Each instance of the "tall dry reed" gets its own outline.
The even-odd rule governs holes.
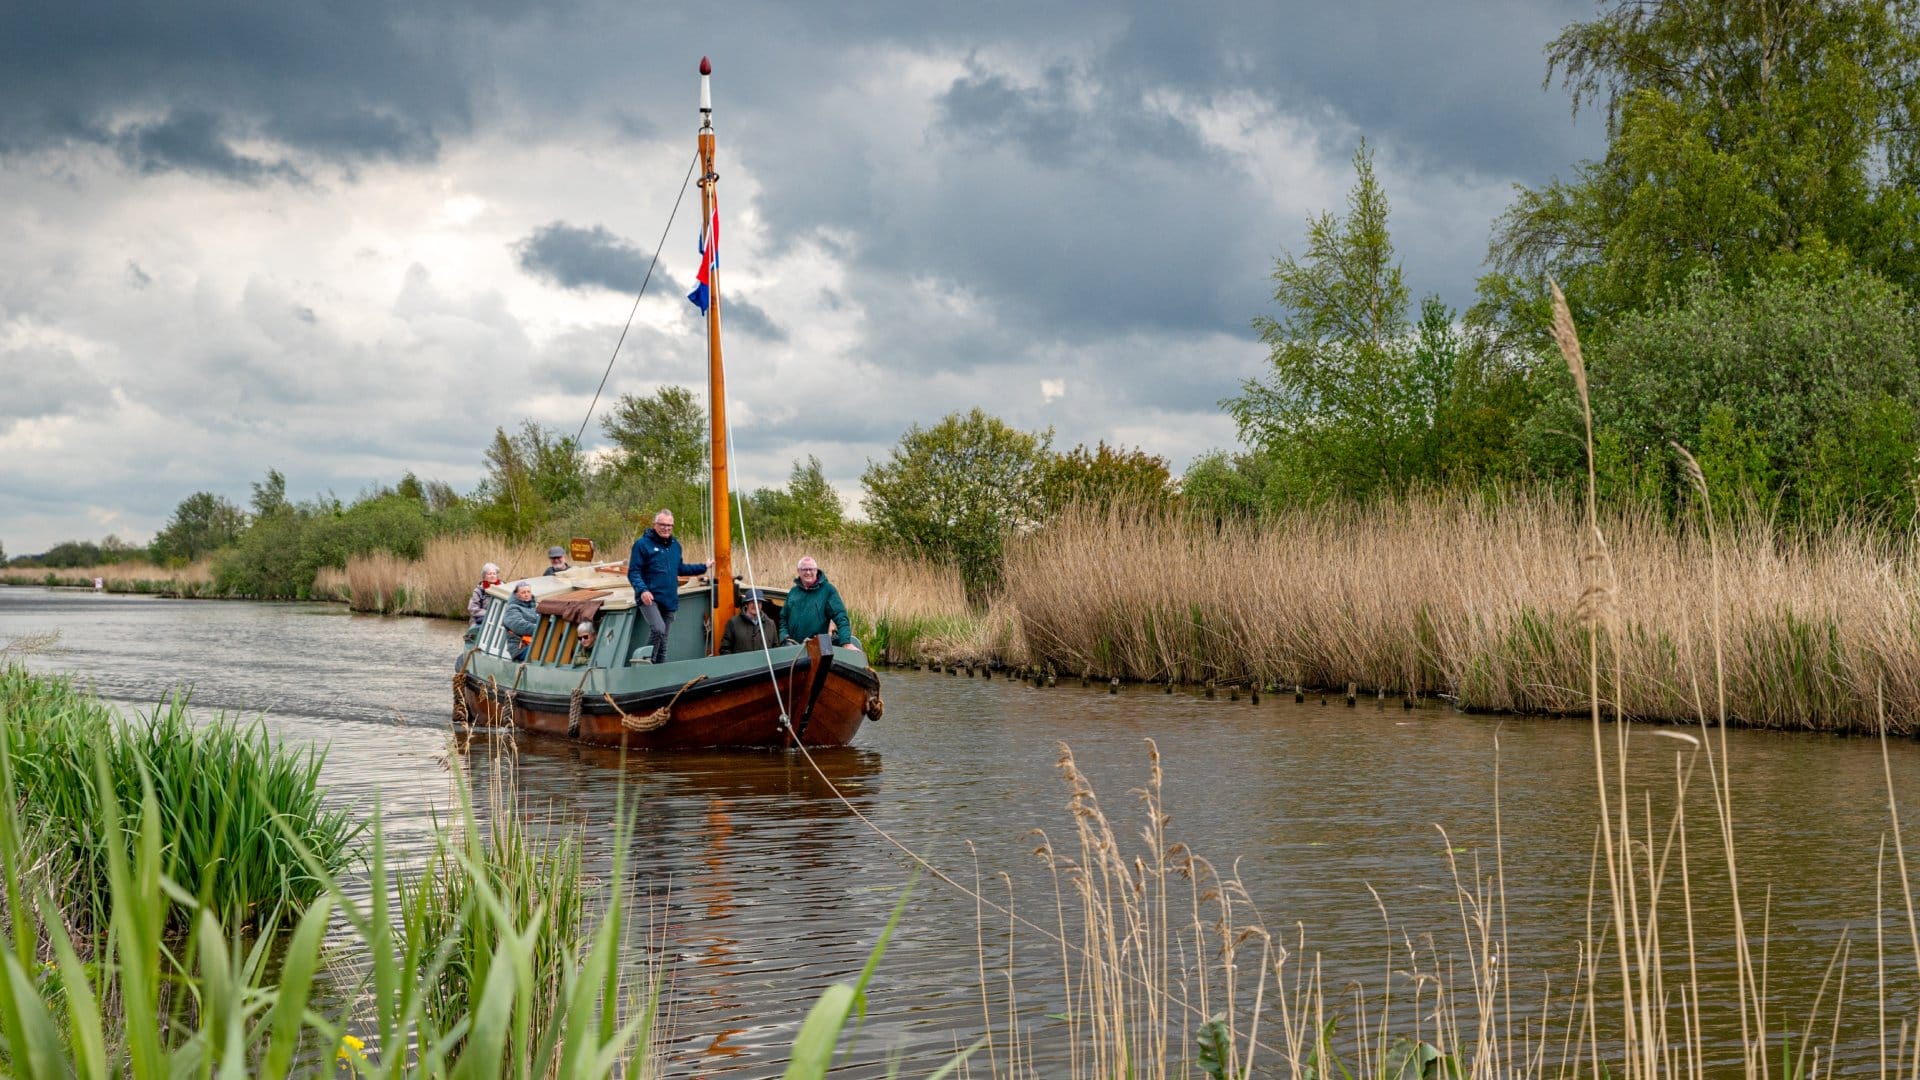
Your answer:
[[[1148,680],[1255,682],[1340,688],[1350,682],[1394,692],[1449,696],[1470,707],[1525,712],[1577,713],[1587,702],[1587,632],[1579,617],[1587,530],[1580,506],[1549,495],[1519,491],[1497,497],[1421,494],[1368,506],[1293,512],[1264,522],[1217,525],[1174,513],[1073,513],[1011,547],[1006,587],[1034,657],[1058,668]],[[1920,557],[1911,545],[1862,526],[1813,535],[1783,535],[1751,514],[1720,534],[1727,702],[1734,722],[1769,727],[1873,732],[1875,688],[1884,685],[1891,727],[1905,734],[1920,721]],[[1620,635],[1606,639],[1602,694],[1632,717],[1684,720],[1699,714],[1696,687],[1712,685],[1712,563],[1704,533],[1643,514],[1619,513],[1602,519],[1619,574],[1613,602],[1624,615]]]
[[[99,566],[51,569],[16,567],[0,569],[0,585],[54,585],[85,588],[91,587],[95,577],[102,580],[105,591],[120,593],[168,594],[199,597],[215,595],[213,559],[205,558],[180,567],[162,567],[143,562],[126,562]]]
[[[466,607],[483,565],[491,561],[500,567],[505,581],[542,574],[547,565],[546,545],[505,542],[481,533],[439,536],[429,540],[419,560],[407,560],[390,553],[380,552],[351,556],[344,571],[322,571],[315,584],[315,595],[344,600],[356,611],[466,618]]]

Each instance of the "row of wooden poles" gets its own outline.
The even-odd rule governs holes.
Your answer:
[[[1057,687],[1058,672],[1051,665],[1034,665],[1025,667],[1002,669],[1004,676],[1018,679],[1037,688]],[[993,665],[922,663],[915,666],[917,670],[956,676],[993,678],[996,669]],[[1356,708],[1360,695],[1357,683],[1349,682],[1344,691],[1344,705]],[[1103,679],[1109,694],[1118,695],[1123,682],[1117,675]],[[1090,688],[1102,680],[1091,672],[1083,672],[1080,678],[1081,688]],[[1255,685],[1245,688],[1251,703],[1258,704],[1263,697],[1262,687]],[[1226,686],[1228,701],[1240,701],[1243,689],[1238,683]],[[1295,703],[1305,703],[1309,692],[1299,683],[1292,688]],[[1203,685],[1204,697],[1210,700],[1216,699],[1219,687],[1211,680]],[[1404,709],[1413,710],[1417,704],[1411,694],[1402,694],[1399,701]],[[1382,689],[1376,692],[1376,705],[1385,708],[1387,693]],[[1161,685],[1163,694],[1172,695],[1175,683],[1169,680]],[[1329,693],[1323,689],[1318,692],[1321,706],[1329,703]],[[1283,692],[1279,688],[1268,686],[1267,693]]]

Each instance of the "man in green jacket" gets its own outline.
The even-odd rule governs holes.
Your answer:
[[[787,641],[802,642],[815,635],[828,632],[831,624],[834,645],[860,647],[852,638],[850,618],[837,590],[829,581],[812,556],[803,556],[798,563],[794,587],[787,595],[780,619],[783,635]]]

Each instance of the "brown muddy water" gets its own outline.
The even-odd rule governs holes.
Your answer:
[[[1597,819],[1590,728],[1582,721],[1467,716],[1432,704],[1417,710],[1269,697],[1258,705],[1143,688],[1036,688],[1008,680],[887,671],[885,721],[866,727],[854,748],[816,755],[828,778],[877,826],[963,881],[978,877],[1041,924],[1053,923],[1052,884],[1032,854],[1034,828],[1071,837],[1055,744],[1069,743],[1127,844],[1142,822],[1131,792],[1147,778],[1146,738],[1163,753],[1169,837],[1238,872],[1272,932],[1319,955],[1329,999],[1350,998],[1354,982],[1377,991],[1386,976],[1388,934],[1466,963],[1449,857],[1468,876],[1494,868],[1496,770],[1505,841],[1508,967],[1518,999],[1537,1015],[1543,977],[1561,994],[1571,982],[1584,929]],[[800,757],[756,752],[620,757],[542,738],[517,741],[520,787],[544,813],[589,827],[590,874],[610,866],[610,823],[621,783],[640,814],[628,870],[652,925],[636,931],[632,963],[641,966],[646,933],[662,944],[671,983],[671,1075],[778,1076],[801,1018],[825,985],[855,978],[913,870],[905,857],[847,810]],[[450,677],[463,627],[435,620],[354,615],[337,606],[164,600],[34,588],[0,588],[0,638],[59,630],[58,645],[25,661],[34,670],[72,674],[107,698],[138,709],[183,688],[198,711],[259,715],[289,742],[328,747],[325,779],[335,800],[384,809],[390,841],[418,857],[450,799]],[[1842,937],[1852,940],[1840,1044],[1850,1066],[1878,1068],[1874,968],[1876,858],[1889,820],[1877,741],[1775,733],[1732,735],[1741,871],[1756,939],[1764,916],[1772,1011],[1797,1037]],[[975,901],[922,875],[872,989],[871,1009],[848,1075],[882,1075],[894,1059],[919,1076],[984,1030]],[[1014,949],[1020,1020],[1040,1074],[1063,1073],[1059,954],[1030,933]],[[1682,742],[1634,729],[1634,800],[1651,796],[1664,823]],[[1700,976],[1708,994],[1731,1001],[1727,920],[1712,899],[1699,899]],[[1696,893],[1717,895],[1720,876],[1703,763],[1688,805]],[[1917,1003],[1904,914],[1895,899],[1886,914],[1891,1015],[1912,1020]],[[1906,814],[1920,814],[1920,745],[1890,745],[1896,793]],[[987,918],[985,955],[993,1010],[1005,1009],[1005,919]],[[1709,1026],[1737,1032],[1731,1008],[1708,1005]],[[484,783],[488,752],[465,751]],[[1817,1030],[1831,1024],[1831,985]]]

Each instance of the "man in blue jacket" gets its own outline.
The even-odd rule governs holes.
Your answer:
[[[628,562],[628,577],[634,591],[638,609],[648,625],[651,635],[652,663],[665,663],[668,634],[677,612],[678,598],[678,577],[705,574],[707,564],[690,564],[683,562],[681,545],[673,535],[674,519],[672,512],[663,508],[654,517],[652,528],[641,533],[632,546]]]

